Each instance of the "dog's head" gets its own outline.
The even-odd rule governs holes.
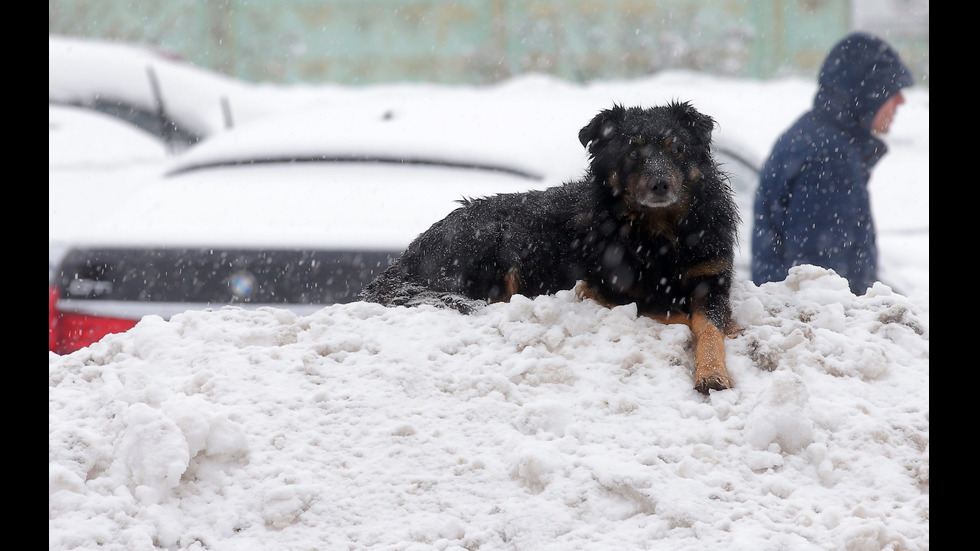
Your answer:
[[[711,134],[715,124],[714,119],[697,111],[687,102],[673,102],[666,105],[649,108],[615,106],[597,114],[579,133],[580,142],[587,147],[591,158],[590,168],[593,175],[609,186],[615,196],[619,196],[634,209],[653,209],[676,206],[685,201],[687,196],[687,186],[693,185],[705,176],[705,172],[715,167],[710,152]]]

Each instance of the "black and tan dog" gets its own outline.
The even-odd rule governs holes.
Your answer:
[[[726,176],[719,169],[709,149],[715,121],[684,102],[649,108],[615,106],[598,114],[578,134],[590,154],[590,167],[582,180],[542,190],[469,200],[416,238],[401,256],[362,291],[362,299],[387,305],[437,304],[468,312],[489,302],[508,301],[515,293],[532,297],[575,287],[581,296],[609,305],[636,303],[639,313],[666,323],[684,323],[691,328],[695,345],[695,388],[702,393],[732,386],[725,364],[724,334],[733,328],[729,298],[739,217]]]

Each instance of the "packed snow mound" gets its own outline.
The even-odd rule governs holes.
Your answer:
[[[634,305],[607,309],[568,292],[492,305],[470,316],[426,306],[389,308],[369,303],[334,305],[306,317],[281,309],[189,311],[166,321],[156,316],[68,356],[49,355],[49,549],[203,550],[332,549],[440,550],[779,549],[871,551],[929,549],[929,311],[879,284],[862,297],[849,294],[846,281],[824,268],[796,267],[785,282],[733,286],[734,314],[743,332],[725,343],[734,388],[702,395],[695,391],[689,329],[638,317]]]

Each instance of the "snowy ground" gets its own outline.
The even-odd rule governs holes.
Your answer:
[[[866,296],[851,296],[843,279],[816,267],[798,267],[784,283],[734,285],[734,311],[745,332],[725,343],[735,388],[704,396],[694,391],[688,329],[638,318],[632,306],[605,309],[567,293],[494,305],[472,316],[427,308],[386,308],[366,303],[332,306],[305,317],[277,309],[193,311],[165,320],[155,317],[68,356],[49,355],[49,549],[152,550],[535,550],[686,549],[899,551],[929,549],[928,90],[913,89],[888,138],[892,150],[875,172],[871,185],[885,273],[904,296],[879,283]],[[814,87],[806,81],[737,81],[673,72],[638,82],[597,83],[581,90],[604,100],[649,104],[682,97],[719,119],[722,133],[736,134],[762,152],[808,104]],[[546,101],[548,89],[522,81],[501,86],[502,93],[544,88],[526,101]]]
[[[784,283],[736,285],[734,313],[747,330],[727,343],[728,365],[736,388],[703,396],[693,390],[688,330],[639,318],[632,306],[609,309],[577,300],[571,292],[492,306],[473,317],[430,308],[392,309],[365,303],[330,307],[304,318],[283,310],[188,312],[172,319],[146,318],[133,329],[65,357],[50,356],[49,548],[248,550],[284,549],[489,550],[729,549],[924,550],[929,549],[929,313],[880,285],[861,298],[851,295],[843,279],[811,266],[799,269]]]

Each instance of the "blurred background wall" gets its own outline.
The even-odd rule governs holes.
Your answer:
[[[253,82],[367,84],[402,81],[456,84],[487,84],[526,72],[547,73],[578,82],[601,79],[638,77],[669,68],[687,68],[727,76],[766,78],[795,75],[814,78],[826,51],[850,29],[870,30],[889,40],[912,68],[919,84],[929,86],[929,0],[308,0],[169,0],[161,3],[142,0],[49,0],[49,33],[54,34],[138,43],[166,51],[197,65]]]

